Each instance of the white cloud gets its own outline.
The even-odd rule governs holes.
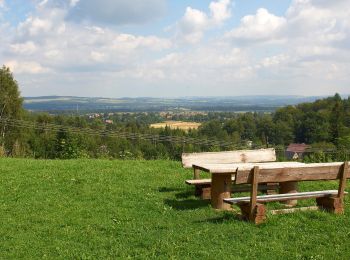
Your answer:
[[[206,14],[196,9],[190,8],[192,7],[187,7],[185,14],[182,19],[178,22],[177,27],[177,33],[176,37],[186,42],[193,43],[199,42],[203,36],[203,32],[206,28],[208,25],[208,18]]]
[[[37,49],[37,46],[31,41],[27,41],[29,42],[21,43],[11,44],[10,47],[11,51],[17,54],[22,55],[30,55],[34,53]]]
[[[202,47],[192,52],[174,52],[167,54],[163,57],[151,62],[137,66],[131,69],[128,69],[119,73],[120,77],[128,77],[147,80],[150,81],[165,80],[182,84],[188,84],[188,82],[197,82],[205,81],[214,87],[215,84],[219,82],[227,82],[244,79],[253,76],[254,72],[249,63],[249,59],[244,51],[238,48],[231,48],[228,46],[219,48],[217,46],[207,45],[209,46]]]
[[[348,57],[349,47],[345,47],[350,40],[350,26],[349,22],[350,12],[350,2],[347,2],[347,8],[344,7],[345,1],[337,1],[332,5],[327,4],[323,1],[305,1],[298,0],[293,2],[286,14],[287,22],[287,27],[285,33],[289,38],[289,50],[294,56],[299,57],[300,61],[307,60],[322,60],[326,62],[333,60],[339,60],[340,57]]]
[[[6,9],[6,4],[5,0],[0,0],[0,23],[1,23],[3,19],[3,14],[5,10],[6,12],[7,7]]]
[[[69,0],[36,0],[37,6],[18,26],[0,22],[0,59],[10,66],[24,91],[24,95],[64,94],[109,96],[174,95],[231,95],[254,94],[315,94],[311,87],[317,86],[317,94],[348,91],[350,82],[350,2],[343,0],[336,1],[314,0],[294,0],[284,15],[279,16],[266,9],[259,9],[251,15],[243,16],[239,25],[227,30],[228,21],[232,15],[231,1],[225,0],[211,1],[208,11],[187,7],[183,16],[172,27],[177,37],[163,37],[144,32],[143,35],[129,31],[130,27],[114,27],[109,24],[123,24],[124,22],[99,20],[98,14],[91,16],[86,6],[77,19],[67,19],[71,10],[78,12],[77,8],[89,4],[90,8],[98,2]],[[124,3],[130,7],[133,1],[102,1],[113,6]],[[136,23],[141,21],[130,17],[128,23]],[[214,33],[205,34],[211,29]],[[191,45],[185,43],[196,43]]]
[[[48,0],[42,0],[38,5],[39,8],[41,8],[45,6],[48,2]]]
[[[264,77],[268,75],[276,80],[289,80],[290,83],[299,78],[307,79],[317,81],[320,79],[326,80],[335,79],[337,74],[341,79],[349,71],[344,64],[349,64],[350,22],[349,24],[350,10],[350,2],[343,1],[327,2],[320,0],[315,1],[307,0],[295,0],[288,9],[285,16],[277,16],[264,9],[259,9],[255,15],[248,15],[243,17],[239,26],[233,29],[225,35],[227,39],[231,39],[233,44],[239,44],[240,46],[250,48],[253,43],[255,49],[250,51],[252,56],[266,52],[267,56],[256,59],[254,67],[259,76]],[[332,76],[325,72],[327,69],[332,72]],[[268,52],[277,53],[271,55]]]
[[[213,21],[219,24],[228,19],[231,17],[231,10],[230,5],[231,7],[231,1],[229,0],[221,0],[217,2],[211,2],[209,7]]]
[[[79,2],[81,0],[70,0],[70,5],[71,7],[75,7]]]
[[[32,61],[23,61],[11,60],[6,62],[5,61],[5,66],[9,67],[14,73],[23,74],[38,74],[45,73],[49,72],[49,69],[45,68],[40,64],[36,62]]]
[[[280,17],[273,14],[269,13],[269,11],[263,8],[257,10],[256,15],[249,15],[245,16],[241,19],[241,23],[239,27],[234,29],[230,32],[226,34],[227,37],[232,38],[238,40],[246,40],[250,41],[263,40],[273,40],[283,29],[286,24],[286,20],[284,17]]]
[[[22,24],[20,30],[28,30],[29,34],[32,36],[38,35],[40,33],[45,33],[51,30],[52,26],[52,25],[51,21],[47,20],[43,20],[39,18],[31,17],[29,17],[26,21],[26,22]]]
[[[169,40],[163,39],[153,36],[144,37],[142,36],[136,36],[129,34],[116,34],[112,43],[112,48],[118,50],[124,50],[128,51],[133,50],[140,48],[145,48],[157,51],[158,50],[162,50],[167,49],[171,47],[171,43]]]
[[[223,22],[231,17],[231,0],[218,0],[220,1],[211,2],[209,6],[210,11],[209,15],[202,11],[189,7],[187,7],[184,15],[181,20],[177,23],[175,27],[176,33],[176,37],[179,41],[183,41],[187,43],[198,43],[202,38],[206,30],[213,28],[222,24]]]
[[[92,26],[82,26],[74,23],[70,23],[65,20],[66,9],[47,7],[42,6],[42,8],[37,9],[37,13],[30,16],[23,22],[19,24],[13,35],[9,34],[7,46],[2,46],[10,51],[4,51],[7,60],[18,60],[22,59],[26,56],[25,60],[35,61],[43,67],[47,68],[53,71],[88,71],[94,70],[99,71],[106,70],[111,71],[130,66],[130,64],[137,63],[142,57],[144,53],[151,53],[165,50],[171,47],[171,41],[167,39],[161,38],[154,36],[140,36],[124,33],[119,33],[106,27]],[[31,70],[24,68],[20,62],[11,62],[12,67],[16,68],[16,74],[26,73]],[[33,66],[35,71],[45,71],[39,69],[39,66]]]
[[[280,65],[284,64],[290,60],[290,57],[288,55],[284,54],[280,54],[275,56],[267,57],[263,58],[262,62],[261,63],[262,67],[267,68],[275,66],[282,66]],[[260,66],[259,67],[260,69]]]
[[[97,62],[101,62],[105,61],[106,55],[107,54],[96,51],[91,51],[90,56],[92,60],[92,61]]]

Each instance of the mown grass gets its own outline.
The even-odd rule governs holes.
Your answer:
[[[240,221],[230,212],[219,212],[212,209],[207,201],[201,201],[193,196],[193,188],[185,185],[184,180],[192,175],[191,171],[182,169],[179,162],[165,161],[119,161],[97,160],[49,161],[16,159],[0,159],[0,259],[36,258],[85,259],[147,258],[176,259],[191,259],[195,258],[218,259],[350,259],[350,208],[349,197],[346,198],[346,215],[338,216],[323,212],[304,212],[292,214],[269,216],[267,223],[257,226]],[[317,182],[300,185],[302,190],[313,190],[321,188],[333,189],[338,187],[336,182]],[[301,203],[311,205],[313,201],[306,201]]]

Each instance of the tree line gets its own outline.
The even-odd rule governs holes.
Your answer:
[[[243,113],[225,112],[212,112],[208,113],[172,115],[174,120],[202,122],[200,128],[187,131],[167,128],[161,129],[150,128],[150,124],[163,121],[165,117],[156,112],[122,113],[101,114],[97,116],[60,114],[52,115],[45,113],[34,113],[23,109],[17,82],[8,68],[2,67],[0,71],[0,156],[26,157],[48,159],[97,158],[140,159],[179,159],[182,152],[219,151],[224,150],[272,147],[282,150],[290,143],[307,143],[319,151],[314,157],[318,155],[319,161],[343,159],[338,156],[340,151],[350,151],[350,97],[342,99],[339,94],[310,103],[304,103],[294,106],[288,106],[278,109],[274,113],[252,112]],[[31,122],[42,127],[31,127],[9,122],[4,119],[19,119],[27,122]],[[203,140],[195,142],[173,142],[174,137],[185,137],[189,140]],[[113,137],[109,134],[114,132],[121,133],[130,133],[125,137]],[[130,138],[137,133],[155,138]],[[86,134],[83,129],[95,130],[97,134]],[[337,151],[331,157],[324,155],[329,151]],[[59,126],[53,130],[43,126],[52,125]],[[70,131],[68,127],[72,127],[83,131]],[[173,139],[158,138],[160,136],[169,136]],[[217,140],[217,142],[205,142],[205,140]]]

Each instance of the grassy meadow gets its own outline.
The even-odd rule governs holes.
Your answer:
[[[193,196],[193,188],[184,184],[184,180],[192,176],[192,171],[182,169],[179,162],[167,161],[131,161],[85,160],[53,161],[18,159],[0,159],[0,259],[17,259],[21,258],[98,259],[134,258],[143,259],[155,258],[166,259],[193,259],[197,258],[210,259],[350,259],[350,200],[347,194],[345,215],[338,216],[323,212],[312,211],[270,216],[265,224],[258,226],[238,220],[232,212],[222,212],[211,209],[208,201],[202,201]],[[300,190],[337,189],[337,182],[302,183]],[[300,205],[313,205],[314,201],[302,201]],[[270,208],[278,208],[279,204],[270,204]]]

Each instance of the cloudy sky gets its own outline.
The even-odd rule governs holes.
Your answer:
[[[264,1],[252,0],[101,0],[0,0],[0,63],[11,68],[19,84],[23,96],[62,95],[121,97],[154,96],[158,97],[264,95],[332,95],[336,92],[350,95],[350,0],[304,0],[284,1],[268,0]]]

